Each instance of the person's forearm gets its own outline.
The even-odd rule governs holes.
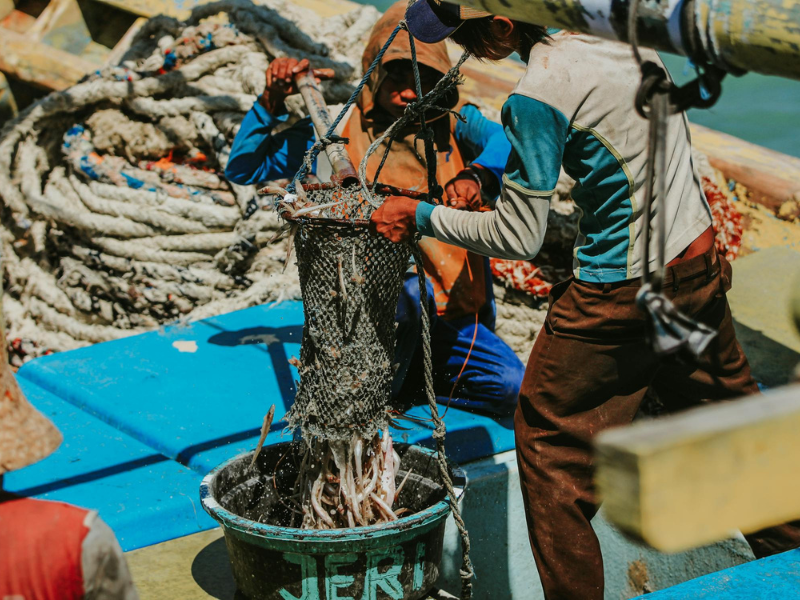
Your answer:
[[[276,135],[272,135],[273,127],[286,118],[273,115],[258,101],[246,115],[235,138],[225,172],[226,176],[230,181],[242,185],[254,184],[273,179],[292,177],[303,160],[303,154],[313,142],[313,131],[310,122],[300,121],[290,128]]]
[[[486,256],[510,259],[529,259],[534,257],[541,247],[547,223],[550,195],[537,195],[505,184],[494,211],[478,213],[459,211],[443,206],[419,205],[417,209],[416,226],[421,233]]]
[[[484,175],[488,181],[490,189],[486,190],[489,195],[494,194],[492,198],[496,197],[500,189],[500,184],[511,150],[511,146],[501,125],[488,119],[474,106],[466,105],[460,113],[467,119],[466,123],[459,121],[456,125],[456,138],[473,156],[472,165],[483,168],[484,172],[480,174],[483,179]],[[485,188],[487,181],[483,181]]]

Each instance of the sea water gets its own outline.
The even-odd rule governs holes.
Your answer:
[[[795,156],[800,157],[800,81],[791,80],[754,74],[748,74],[741,77],[727,76],[723,82],[723,95],[714,107],[704,110],[692,109],[688,114],[691,121],[735,136],[756,144]],[[682,84],[690,80],[694,75],[693,69],[687,67],[687,61],[684,57],[662,54],[665,63],[676,82]],[[395,0],[355,0],[365,4],[371,4],[384,12]]]

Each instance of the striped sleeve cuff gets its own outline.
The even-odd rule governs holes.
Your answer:
[[[425,236],[432,237],[436,237],[431,222],[431,216],[436,206],[423,201],[418,203],[415,214],[416,226],[418,232]]]

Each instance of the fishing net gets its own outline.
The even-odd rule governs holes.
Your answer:
[[[313,436],[335,440],[350,439],[354,433],[369,436],[388,426],[387,408],[391,397],[391,387],[394,374],[395,312],[404,275],[409,262],[410,248],[408,244],[396,244],[368,232],[367,223],[373,207],[363,199],[359,185],[344,188],[333,185],[310,186],[306,193],[308,206],[313,212],[298,216],[285,215],[296,224],[295,244],[301,290],[304,303],[305,321],[299,366],[300,382],[294,404],[289,415],[289,424],[300,428],[307,439]],[[301,215],[303,207],[294,213]]]

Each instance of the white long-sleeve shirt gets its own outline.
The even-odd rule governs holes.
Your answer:
[[[527,70],[503,108],[503,124],[512,148],[495,212],[471,213],[421,203],[417,210],[417,229],[423,234],[482,254],[510,259],[533,258],[540,249],[546,227],[549,204],[561,167],[577,182],[571,194],[581,212],[579,234],[574,247],[574,274],[583,281],[611,282],[640,277],[644,268],[641,263],[644,223],[641,200],[644,192],[649,123],[634,110],[634,99],[640,80],[640,72],[628,46],[579,34],[558,31],[548,43],[539,43],[532,50]],[[692,163],[688,123],[683,115],[670,116],[667,128],[667,198],[655,198],[653,215],[664,209],[667,217],[666,262],[675,257],[711,225],[711,215]],[[644,58],[661,64],[656,52],[644,51]]]

